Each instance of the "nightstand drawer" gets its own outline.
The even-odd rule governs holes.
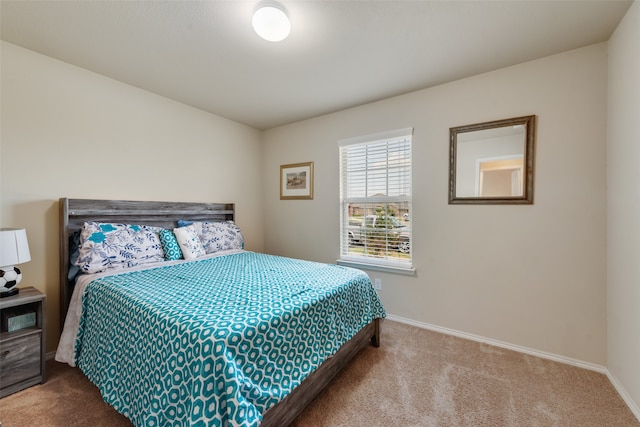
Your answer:
[[[3,341],[0,347],[0,384],[5,388],[20,381],[41,375],[40,369],[41,347],[41,331],[35,331],[34,333],[13,339]]]

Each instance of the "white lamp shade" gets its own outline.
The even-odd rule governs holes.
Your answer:
[[[289,35],[291,28],[290,22],[283,6],[275,1],[262,0],[258,5],[254,13],[252,21],[253,28],[259,36],[266,40],[275,42],[283,40]]]
[[[20,229],[2,228],[0,231],[0,267],[12,266],[30,261],[31,260],[26,233],[26,229]]]

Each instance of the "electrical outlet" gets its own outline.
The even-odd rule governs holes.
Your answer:
[[[383,289],[382,288],[382,282],[380,278],[375,278],[374,281],[374,289],[379,290]]]

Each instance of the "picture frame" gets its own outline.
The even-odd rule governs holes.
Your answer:
[[[300,163],[283,165],[280,166],[280,199],[283,200],[309,199],[313,199],[313,162]]]

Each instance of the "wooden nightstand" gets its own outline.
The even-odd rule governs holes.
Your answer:
[[[44,383],[45,379],[45,310],[44,303],[45,295],[32,287],[21,288],[17,295],[0,299],[0,314],[29,311],[35,313],[35,325],[8,332],[3,322],[0,331],[0,398],[39,383]]]

